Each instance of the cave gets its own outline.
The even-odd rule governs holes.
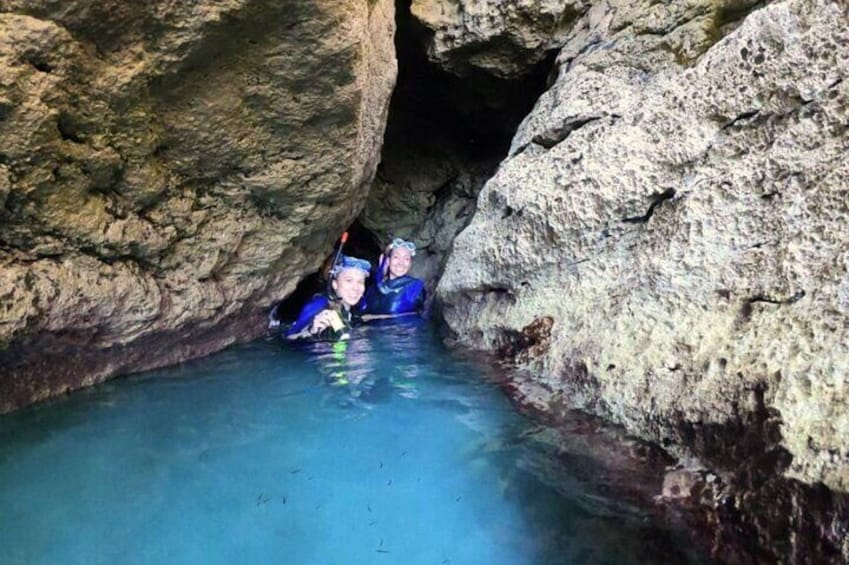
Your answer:
[[[360,221],[376,240],[386,240],[395,235],[412,239],[427,252],[428,260],[419,265],[421,276],[434,281],[441,273],[444,257],[449,249],[446,244],[467,225],[474,211],[477,194],[507,154],[510,143],[519,125],[548,85],[556,54],[553,50],[540,63],[529,63],[525,75],[512,79],[499,78],[476,68],[465,69],[462,77],[452,73],[430,61],[427,50],[434,34],[410,12],[410,0],[397,0],[396,5],[397,30],[394,41],[398,59],[398,80],[392,96],[380,164]],[[452,210],[463,209],[450,217],[440,216],[453,200]]]
[[[518,514],[538,517],[567,508],[570,495],[599,500],[578,478],[608,474],[587,462],[598,459],[626,472],[622,487],[641,486],[633,502],[654,512],[684,513],[696,544],[725,562],[849,562],[845,377],[849,283],[845,254],[848,13],[836,2],[734,0],[639,4],[406,0],[352,0],[344,2],[155,2],[129,9],[121,2],[30,0],[6,3],[0,12],[5,47],[0,69],[0,388],[3,446],[1,475],[14,511],[0,530],[0,561],[39,562],[72,523],[86,525],[85,510],[142,521],[109,528],[143,542],[133,554],[186,548],[182,524],[204,534],[195,546],[225,557],[230,551],[204,542],[246,539],[184,518],[186,492],[194,492],[201,521],[226,477],[235,519],[258,532],[242,511],[255,509],[277,528],[300,503],[311,517],[332,510],[314,536],[291,536],[324,547],[328,527],[339,526],[346,561],[370,563],[377,553],[399,554],[416,501],[440,498],[448,516],[483,502],[469,517],[499,517],[486,504],[515,501]],[[273,306],[288,321],[319,291],[345,232],[345,254],[375,261],[388,241],[399,236],[418,244],[411,275],[427,282],[434,315],[362,324],[340,338],[281,341],[265,320]],[[454,446],[478,445],[480,452],[537,444],[529,458],[488,464],[497,489],[481,497],[445,486],[461,469],[449,456],[429,466],[414,461],[417,449],[457,423]],[[579,446],[548,445],[531,427],[480,443],[464,435],[490,415],[507,415],[506,403],[533,411],[561,431],[605,427],[598,421],[569,421],[573,408],[622,426],[623,442],[578,437]],[[636,552],[653,535],[638,524],[629,543],[562,544],[547,561],[653,561]],[[177,471],[191,463],[187,491],[164,495],[150,482],[154,448],[165,446]],[[334,484],[360,485],[373,478],[374,496],[346,508],[297,495]],[[427,562],[496,562],[465,551],[471,537],[451,520],[420,519],[459,539]],[[525,532],[493,523],[494,540],[573,539],[554,533],[547,518]],[[416,481],[423,466],[434,491],[388,509],[372,505]],[[375,511],[396,530],[349,540],[339,516],[360,516],[370,532]],[[632,444],[634,437],[660,446],[659,465],[636,477],[619,455],[643,457],[655,448]],[[513,474],[530,466],[542,470],[542,482],[562,488],[567,500]],[[482,384],[500,386],[478,418],[467,417]],[[69,548],[101,547],[100,531],[74,531]],[[330,480],[305,463],[298,445],[305,439]],[[606,529],[590,511],[576,543]],[[261,448],[222,458],[221,439]],[[87,504],[106,490],[114,494],[112,513]],[[662,536],[661,561],[686,562]],[[528,497],[543,492],[544,512],[528,510]],[[350,450],[348,464],[335,455],[373,440],[374,451]],[[379,411],[399,418],[363,429]],[[126,514],[126,492],[147,503]],[[497,364],[472,369],[454,355]],[[460,384],[473,385],[460,403],[452,389]],[[173,528],[160,526],[176,498]],[[431,420],[417,408],[432,408],[448,421]],[[594,545],[628,554],[603,558]],[[105,558],[55,554],[53,561]],[[582,472],[563,477],[559,461]],[[281,546],[265,562],[293,554]],[[101,455],[86,449],[104,438]],[[57,518],[52,532],[40,518]],[[300,432],[289,423],[305,415]]]
[[[540,63],[528,64],[526,75],[513,80],[497,77],[475,68],[468,68],[462,77],[451,73],[428,60],[427,48],[434,34],[411,15],[410,0],[397,0],[396,5],[397,30],[395,40],[398,63],[398,80],[391,102],[382,162],[392,161],[394,147],[414,144],[426,149],[458,152],[462,160],[499,160],[505,157],[511,140],[521,122],[529,113],[539,96],[548,86],[557,51],[551,51]]]
[[[384,245],[395,235],[415,241],[420,249],[413,272],[427,281],[432,295],[449,248],[440,242],[449,241],[466,226],[474,212],[477,193],[507,154],[512,139],[521,122],[550,83],[557,51],[549,52],[541,62],[529,64],[526,75],[512,80],[493,76],[481,70],[469,69],[463,77],[455,75],[429,60],[426,49],[434,33],[418,21],[411,12],[411,0],[397,0],[395,45],[398,63],[397,83],[391,99],[380,164],[363,212],[347,229],[348,239],[344,247],[344,253],[368,259],[375,266]],[[324,288],[331,255],[320,270],[304,278],[293,293],[280,304],[276,314],[283,320],[293,320],[304,301]],[[449,218],[439,217],[447,203],[461,201],[462,213]]]

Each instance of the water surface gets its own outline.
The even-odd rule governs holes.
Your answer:
[[[552,449],[547,430],[518,414],[481,365],[447,352],[427,325],[411,321],[361,328],[350,343],[291,346],[268,338],[181,366],[120,379],[0,418],[0,563],[122,563],[453,564],[658,563],[694,561],[680,537],[663,529],[644,511],[606,494],[606,486],[585,480],[595,474],[591,464],[574,457],[571,470]]]

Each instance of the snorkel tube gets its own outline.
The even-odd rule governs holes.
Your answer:
[[[342,258],[342,249],[348,238],[348,232],[344,231],[340,238],[340,242],[333,260],[329,273],[327,285],[327,294],[332,297],[335,293],[332,287],[332,283],[336,270],[340,263],[340,258]],[[342,317],[341,307],[332,298],[330,303],[334,304],[333,308],[335,315],[331,322],[331,327],[337,338],[338,339],[348,339],[345,331],[347,328]]]
[[[327,272],[327,279],[328,283],[327,290],[330,291],[330,286],[333,276],[334,271],[339,264],[342,256],[342,250],[348,238],[348,232],[344,231],[340,237],[339,244],[329,269]]]
[[[348,238],[348,232],[344,231],[340,238],[339,245],[337,249],[333,260],[327,273],[327,280],[326,291],[329,297],[333,295],[332,286],[333,274],[340,261],[342,254],[342,250]]]
[[[340,238],[340,243],[337,250],[331,269],[335,268],[338,264],[342,249],[348,238],[348,232],[344,231]]]

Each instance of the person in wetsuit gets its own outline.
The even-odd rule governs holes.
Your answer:
[[[386,317],[404,314],[421,312],[424,306],[425,298],[424,282],[408,274],[416,250],[415,243],[396,237],[388,247],[385,254],[381,255],[373,283],[368,289],[364,301],[360,308],[365,318]]]
[[[350,330],[355,320],[354,311],[363,296],[365,289],[365,281],[369,274],[372,265],[367,261],[353,257],[343,255],[331,271],[331,289],[328,293],[315,296],[303,306],[295,322],[285,332],[285,338],[291,340],[308,338],[323,340],[337,340],[350,338]]]

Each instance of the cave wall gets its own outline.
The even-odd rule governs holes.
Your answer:
[[[471,220],[478,194],[486,181],[494,172],[499,160],[492,156],[471,157],[453,138],[429,134],[410,135],[409,130],[395,131],[397,122],[389,126],[382,160],[359,221],[376,240],[379,251],[396,236],[416,242],[417,253],[409,274],[425,281],[428,296],[432,295],[455,237]]]
[[[589,0],[526,0],[518,2],[504,2],[500,0],[412,0],[411,10],[417,20],[432,31],[432,37],[428,45],[428,57],[441,67],[459,76],[487,75],[498,78],[512,78],[526,76],[531,66],[544,60],[549,51],[560,48],[579,18],[593,3]]]
[[[0,411],[121,372],[141,370],[203,354],[260,334],[267,306],[291,292],[303,274],[315,271],[341,231],[359,214],[379,160],[390,95],[396,79],[394,5],[390,0],[294,1],[246,0],[130,3],[115,1],[3,0],[0,4]]]
[[[715,468],[750,473],[747,495],[729,499],[737,512],[754,499],[764,511],[771,495],[784,514],[770,513],[755,530],[765,544],[778,543],[776,532],[796,532],[775,554],[791,560],[804,556],[802,539],[815,540],[830,551],[825,560],[849,559],[844,511],[849,490],[849,324],[848,150],[849,146],[849,16],[845,3],[809,0],[764,3],[747,2],[596,2],[580,15],[563,39],[557,79],[519,128],[506,159],[481,192],[473,221],[457,238],[437,292],[455,341],[476,348],[499,350],[534,374],[536,402],[541,406],[565,403],[600,415],[684,457],[695,453]],[[778,502],[778,490],[763,489],[765,476],[794,480],[792,491],[827,488],[831,502],[822,522],[800,533],[811,508],[800,494]],[[754,469],[746,463],[756,458],[769,468]],[[737,442],[745,433],[759,441]]]

